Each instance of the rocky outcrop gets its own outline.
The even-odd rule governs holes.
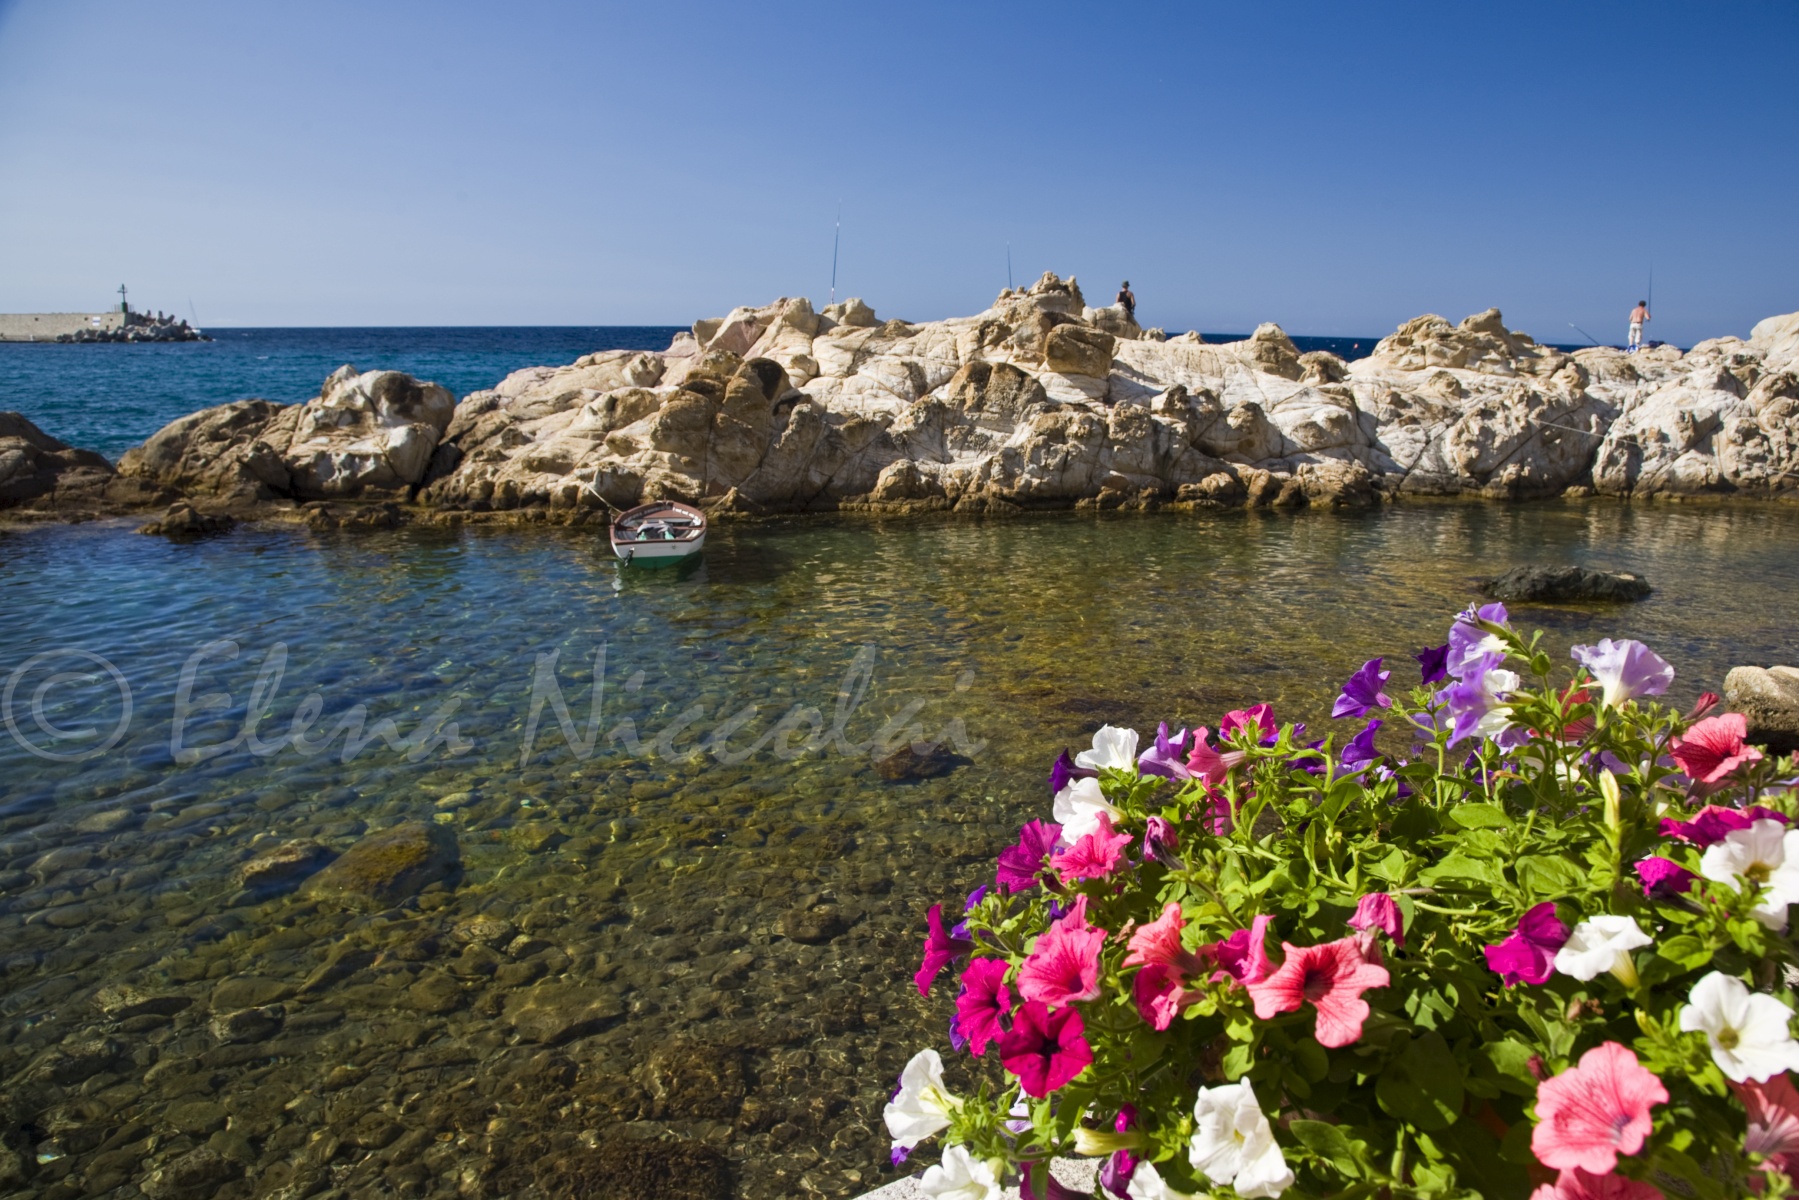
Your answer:
[[[1799,497],[1799,314],[1761,322],[1748,341],[1715,338],[1684,354],[1666,345],[1631,355],[1600,347],[1569,354],[1538,343],[1490,309],[1455,323],[1431,314],[1407,322],[1358,362],[1299,350],[1279,326],[1265,323],[1244,341],[1222,344],[1142,330],[1124,311],[1087,307],[1077,281],[1048,274],[972,316],[918,324],[883,318],[859,298],[816,311],[801,297],[698,321],[662,352],[597,352],[566,366],[527,368],[455,405],[443,389],[391,372],[334,372],[317,399],[295,407],[243,400],[178,420],[121,460],[122,477],[213,505],[284,505],[320,529],[365,524],[356,513],[379,508],[379,525],[417,517],[601,520],[608,509],[661,497],[695,502],[720,513],[835,510],[1008,512],[1042,506],[1365,506],[1408,495],[1518,499],[1558,495]]]
[[[1483,594],[1505,602],[1537,603],[1630,602],[1645,599],[1654,590],[1644,577],[1629,573],[1613,573],[1575,566],[1526,566],[1513,569],[1482,584]]]
[[[171,493],[152,482],[121,480],[112,465],[99,453],[73,448],[43,432],[19,413],[0,411],[0,509],[19,515],[73,517],[97,515],[168,501]]]
[[[316,400],[288,406],[252,399],[204,410],[174,422],[122,457],[119,470],[125,477],[152,481],[188,495],[236,500],[317,500],[407,495],[422,482],[455,411],[455,399],[446,389],[391,370],[360,373],[347,364],[327,378]]]

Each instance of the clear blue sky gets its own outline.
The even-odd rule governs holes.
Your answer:
[[[1150,324],[1242,331],[1265,319],[1302,334],[1379,334],[1425,310],[1457,318],[1490,305],[1543,340],[1577,340],[1569,321],[1615,341],[1653,266],[1658,336],[1685,344],[1799,308],[1799,4],[1273,4],[833,3],[245,3],[241,0],[0,0],[0,311],[101,308],[126,281],[135,300],[221,324],[675,324],[786,294],[826,299],[833,219],[843,204],[839,293],[865,296],[881,314],[921,319],[979,311],[1006,282],[1006,244],[1021,282],[1048,268],[1078,274],[1090,299],[1106,300],[1128,275]]]

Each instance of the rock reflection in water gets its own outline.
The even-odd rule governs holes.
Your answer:
[[[1024,818],[1044,815],[1047,762],[1104,721],[1209,723],[1240,702],[1263,698],[1320,729],[1338,680],[1375,653],[1396,669],[1472,596],[1470,581],[1522,562],[1566,561],[1647,574],[1659,591],[1632,608],[1526,612],[1558,642],[1625,632],[1652,642],[1679,670],[1678,699],[1718,683],[1729,664],[1788,657],[1799,513],[1762,510],[1557,506],[1408,508],[1369,516],[1077,517],[887,525],[806,521],[719,527],[696,571],[623,580],[589,535],[543,530],[318,535],[250,530],[180,547],[103,526],[0,535],[0,674],[48,652],[82,648],[116,665],[133,694],[129,729],[100,757],[55,763],[21,745],[60,750],[22,707],[42,679],[21,680],[0,760],[0,1194],[82,1197],[133,1184],[148,1195],[579,1195],[606,1181],[607,1195],[851,1195],[892,1177],[878,1115],[902,1062],[922,1042],[943,1043],[948,1004],[911,991],[923,907],[959,900]],[[46,690],[51,727],[112,729],[117,699],[94,677]],[[870,744],[886,726],[890,750],[914,738],[946,743],[931,769],[875,770]]]

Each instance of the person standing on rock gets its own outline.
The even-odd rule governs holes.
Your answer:
[[[1633,352],[1641,348],[1643,323],[1651,319],[1646,300],[1642,300],[1631,312],[1629,316],[1628,343],[1627,348],[1629,352]]]
[[[1134,319],[1136,299],[1130,288],[1129,280],[1124,280],[1114,303],[1123,307],[1128,317]]]

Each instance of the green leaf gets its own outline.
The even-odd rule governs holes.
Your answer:
[[[1332,1164],[1346,1178],[1362,1178],[1368,1158],[1368,1144],[1351,1138],[1338,1126],[1319,1121],[1293,1120],[1289,1127],[1290,1131],[1304,1146]]]
[[[1330,1066],[1329,1055],[1321,1045],[1313,1038],[1307,1038],[1300,1041],[1293,1047],[1292,1056],[1295,1065],[1308,1081],[1316,1082],[1324,1079],[1329,1072]]]
[[[1254,1062],[1252,1045],[1237,1042],[1224,1056],[1221,1065],[1222,1070],[1227,1079],[1234,1080],[1239,1079],[1250,1070]]]
[[[1501,1079],[1501,1086],[1519,1095],[1535,1095],[1537,1081],[1530,1069],[1530,1060],[1537,1053],[1532,1047],[1514,1039],[1506,1038],[1484,1043],[1475,1052]]]
[[[1686,972],[1709,964],[1715,955],[1711,946],[1691,934],[1682,934],[1663,940],[1658,946],[1656,952],[1657,957],[1669,960]]]
[[[1421,874],[1420,881],[1428,886],[1445,879],[1463,879],[1487,884],[1496,887],[1503,886],[1505,882],[1501,866],[1493,860],[1471,858],[1457,850],[1450,853],[1438,863]]]
[[[1406,864],[1406,855],[1397,847],[1392,847],[1380,858],[1366,864],[1365,869],[1372,875],[1390,882],[1399,882],[1403,880]]]
[[[1509,827],[1511,822],[1500,805],[1486,803],[1471,803],[1458,805],[1447,810],[1446,815],[1451,822],[1465,829],[1502,828]]]
[[[1524,855],[1515,860],[1519,882],[1530,892],[1537,895],[1559,897],[1584,888],[1590,874],[1579,865],[1559,856],[1545,855]]]
[[[1383,1110],[1421,1130],[1447,1129],[1460,1115],[1465,1096],[1460,1069],[1443,1037],[1432,1030],[1410,1041],[1396,1059],[1390,1062],[1380,1076],[1376,1088],[1376,1099]]]

